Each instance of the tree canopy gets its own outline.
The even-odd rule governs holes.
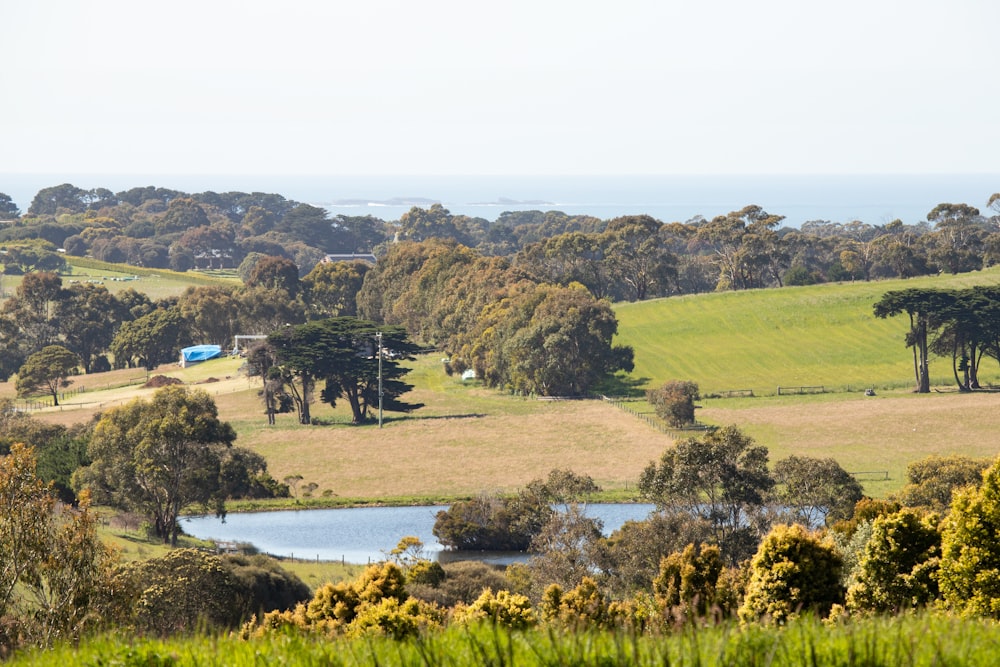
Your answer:
[[[412,358],[417,349],[402,328],[397,326],[380,326],[373,322],[351,317],[338,317],[282,328],[268,336],[268,344],[273,350],[274,365],[283,371],[287,383],[292,384],[297,380],[301,423],[309,423],[308,399],[317,380],[325,383],[320,398],[334,407],[339,399],[345,399],[351,407],[352,423],[359,424],[367,420],[373,407],[379,405],[379,373],[381,368],[382,407],[385,411],[408,412],[423,406],[405,402],[400,397],[413,387],[400,379],[410,371],[399,362]],[[381,333],[381,361],[377,335]]]
[[[28,357],[18,373],[16,388],[19,396],[27,396],[41,389],[51,396],[53,400],[53,405],[58,406],[58,400],[59,390],[69,384],[67,378],[73,374],[80,365],[80,357],[60,345],[49,345]]]
[[[92,465],[82,469],[76,479],[77,488],[91,488],[98,499],[120,508],[140,511],[151,517],[157,536],[175,546],[179,532],[178,515],[188,504],[199,504],[223,515],[226,489],[220,474],[224,461],[230,454],[236,435],[230,424],[219,420],[216,406],[207,392],[175,386],[158,389],[150,400],[138,399],[105,412],[96,425],[89,446]]]
[[[737,562],[749,556],[757,542],[755,532],[759,533],[760,512],[775,483],[768,469],[768,451],[733,425],[708,432],[704,436],[682,440],[666,450],[658,461],[651,462],[642,472],[639,482],[639,490],[642,496],[660,508],[683,512],[690,516],[703,518],[711,524],[717,542],[731,562]]]
[[[909,316],[909,329],[905,335],[906,346],[913,349],[914,369],[918,393],[930,393],[929,363],[932,352],[950,358],[953,376],[959,389],[965,392],[979,388],[978,369],[984,356],[1000,360],[1000,289],[995,286],[978,286],[957,290],[925,289],[915,288],[886,292],[873,306],[875,317],[886,318],[905,313]]]

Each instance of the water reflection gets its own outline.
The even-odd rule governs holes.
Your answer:
[[[185,533],[201,539],[252,544],[260,551],[282,557],[366,563],[385,559],[388,552],[405,536],[416,536],[422,541],[427,556],[446,562],[471,558],[497,564],[505,564],[525,559],[524,554],[501,552],[446,552],[432,532],[436,514],[449,506],[418,506],[414,507],[374,507],[316,510],[295,510],[230,514],[224,522],[212,516],[185,517],[181,524]],[[602,520],[606,536],[629,520],[640,520],[647,517],[654,506],[646,504],[593,504],[586,507],[586,514]]]

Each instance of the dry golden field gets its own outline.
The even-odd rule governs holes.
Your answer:
[[[313,404],[313,415],[327,425],[300,426],[293,415],[279,415],[276,426],[268,427],[257,395],[257,382],[239,373],[239,360],[216,360],[186,369],[170,363],[155,373],[180,377],[190,386],[205,389],[215,398],[221,417],[235,425],[239,444],[265,455],[274,478],[302,475],[299,485],[316,484],[315,496],[326,492],[342,498],[390,501],[416,497],[444,499],[472,495],[487,489],[512,490],[559,467],[590,475],[607,490],[633,490],[642,469],[672,443],[672,438],[627,412],[600,401],[543,401],[513,397],[462,383],[445,375],[436,359],[425,357],[416,362],[409,380],[417,386],[406,398],[426,406],[408,415],[385,413],[385,425],[348,426],[345,409]],[[994,457],[1000,452],[997,434],[1000,393],[935,393],[919,396],[901,390],[865,398],[861,393],[704,400],[697,417],[706,424],[737,424],[770,449],[772,462],[792,454],[834,458],[848,471],[861,473],[867,493],[881,497],[905,484],[906,464],[931,454],[959,454]],[[140,385],[145,373],[134,370],[77,378],[91,389],[66,400],[61,408],[34,413],[37,418],[67,424],[86,421],[102,409],[153,393]],[[0,396],[14,394],[10,383],[0,386]]]

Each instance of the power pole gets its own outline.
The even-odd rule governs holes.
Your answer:
[[[382,363],[383,354],[382,339],[382,332],[379,331],[375,334],[378,345],[378,419],[379,427],[381,430],[383,423],[383,386]]]

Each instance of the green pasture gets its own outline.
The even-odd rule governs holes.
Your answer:
[[[110,292],[115,293],[131,288],[144,293],[153,299],[157,299],[179,295],[189,286],[232,284],[240,281],[233,273],[179,272],[163,269],[153,269],[103,262],[89,258],[67,256],[66,259],[71,269],[69,273],[62,275],[64,287],[77,281],[84,282],[91,282],[105,286]]]
[[[130,288],[146,294],[153,300],[180,295],[188,286],[238,284],[240,280],[234,271],[201,271],[179,272],[163,269],[153,269],[106,262],[83,257],[65,256],[69,269],[61,274],[64,288],[76,283],[88,283],[104,285],[113,295]],[[0,274],[0,301],[13,295],[21,281],[21,276]]]
[[[974,273],[860,283],[823,284],[814,286],[691,295],[615,305],[620,330],[615,342],[634,346],[636,367],[632,375],[646,388],[675,378],[698,382],[703,394],[749,389],[757,395],[777,394],[777,387],[824,386],[827,390],[858,391],[873,386],[877,389],[906,388],[914,385],[913,357],[903,340],[909,325],[906,315],[882,320],[874,318],[871,307],[887,291],[918,287],[954,288],[1000,283],[1000,267]],[[932,382],[941,385],[952,384],[950,360],[942,359],[931,365]],[[1000,368],[987,364],[981,381],[1000,383]]]

